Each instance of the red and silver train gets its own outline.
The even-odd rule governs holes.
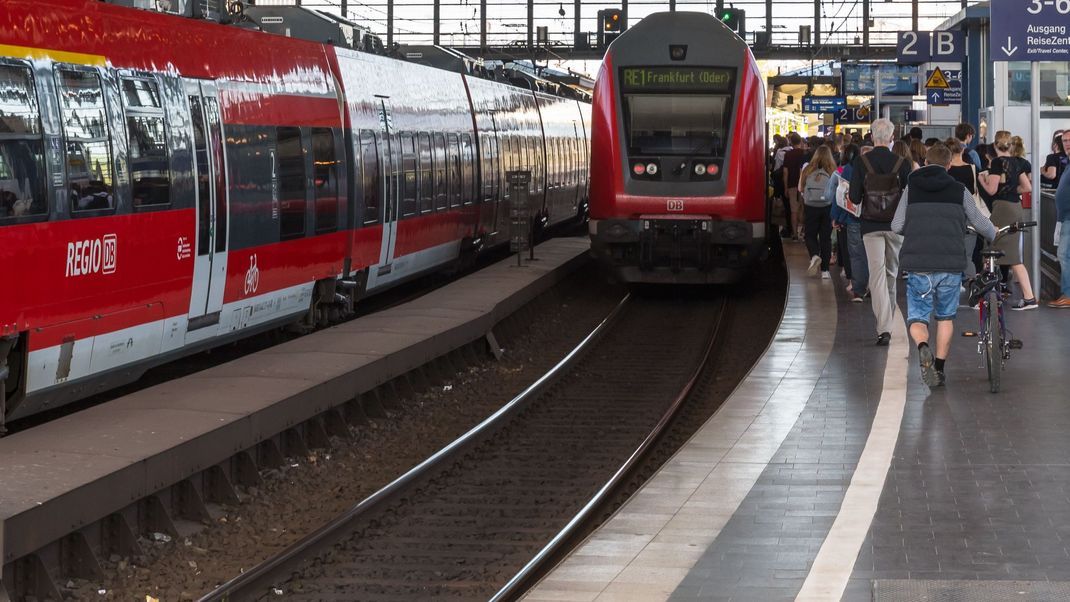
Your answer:
[[[739,280],[764,250],[767,228],[765,161],[765,87],[755,60],[746,43],[710,14],[690,12],[668,12],[649,15],[610,44],[594,92],[591,141],[590,230],[593,254],[625,282],[684,283],[725,283]]]
[[[508,241],[510,200],[504,174],[512,170],[530,170],[529,213],[548,226],[583,216],[586,208],[589,108],[583,103],[489,80],[323,44],[91,0],[6,0],[0,14],[0,260],[4,283],[0,301],[0,421],[22,417],[134,379],[152,364],[287,323],[321,324],[352,309],[355,300],[422,273],[452,265],[473,251]]]

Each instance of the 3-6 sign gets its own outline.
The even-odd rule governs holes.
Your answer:
[[[920,64],[932,61],[941,62],[961,62],[965,60],[965,33],[960,30],[955,31],[938,31],[934,32],[920,31],[902,31],[898,33],[897,48],[897,62],[901,64]]]

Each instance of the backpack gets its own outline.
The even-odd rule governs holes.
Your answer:
[[[830,175],[826,172],[820,169],[815,169],[805,180],[802,194],[803,200],[805,205],[819,207],[829,206],[831,200],[826,197],[826,191]]]
[[[904,159],[899,157],[890,173],[884,174],[876,172],[865,155],[861,155],[862,163],[866,172],[864,178],[864,193],[861,202],[861,219],[868,221],[888,223],[892,222],[902,193],[898,173]]]

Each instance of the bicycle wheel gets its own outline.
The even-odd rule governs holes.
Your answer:
[[[998,292],[989,292],[986,299],[987,311],[985,328],[988,334],[985,344],[985,351],[986,361],[991,393],[999,392],[1002,363],[1002,354],[1003,344],[999,318],[999,307]]]

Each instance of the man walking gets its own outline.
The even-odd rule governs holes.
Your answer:
[[[1048,304],[1052,308],[1070,308],[1070,169],[1066,169],[1062,175],[1056,193],[1057,220],[1060,230],[1058,249],[1058,256],[1061,273],[1061,296]]]
[[[926,165],[911,174],[891,226],[893,231],[904,236],[900,257],[902,269],[908,272],[907,287],[907,325],[911,337],[917,345],[923,381],[931,388],[945,384],[944,367],[950,348],[959,298],[961,275],[965,261],[964,233],[968,224],[990,241],[996,237],[996,228],[976,207],[971,193],[946,171],[951,163],[951,150],[945,145],[937,142],[926,153]],[[930,346],[929,320],[935,312],[936,336],[935,355]]]
[[[877,324],[877,346],[889,345],[896,304],[897,280],[899,269],[899,253],[903,238],[891,231],[891,225],[902,191],[906,186],[912,165],[891,151],[894,126],[890,120],[883,118],[873,122],[870,132],[875,147],[870,152],[861,154],[853,163],[849,191],[850,200],[862,207],[860,227],[867,260],[872,308]]]

